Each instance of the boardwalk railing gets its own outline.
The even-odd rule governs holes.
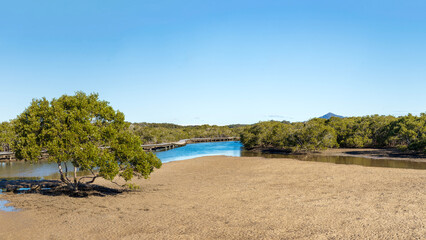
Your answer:
[[[0,152],[0,162],[5,161],[10,161],[15,160],[15,157],[13,152]]]
[[[188,144],[194,143],[209,142],[215,142],[234,141],[238,141],[240,137],[217,137],[215,138],[198,138],[184,139],[177,142],[166,143],[154,144],[150,144],[142,145],[143,149],[147,151],[152,151],[167,150],[175,148],[184,146]]]

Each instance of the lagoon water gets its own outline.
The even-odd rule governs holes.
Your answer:
[[[206,156],[220,155],[229,156],[233,156],[237,157],[241,156],[242,144],[236,140],[231,142],[215,142],[203,143],[189,144],[183,147],[172,149],[167,151],[159,152],[155,153],[161,160],[164,163],[172,161],[184,160],[189,159]]]
[[[254,153],[242,150],[242,143],[235,141],[230,142],[219,142],[203,143],[189,144],[183,147],[173,149],[161,152],[154,152],[161,159],[163,163],[174,161],[190,159],[205,156],[219,155],[239,157],[258,157],[291,158],[304,161],[328,162],[338,164],[351,164],[367,166],[401,168],[426,169],[426,163],[422,162],[415,162],[384,159],[372,159],[356,157],[329,156],[309,155],[297,155],[275,154]],[[59,178],[57,164],[53,163],[42,162],[35,164],[30,164],[26,162],[2,162],[0,165],[0,179],[5,178],[21,178],[36,177],[46,179]]]
[[[14,207],[12,206],[4,206],[9,203],[9,201],[0,199],[0,211],[10,212],[17,211],[19,210]],[[0,189],[0,196],[2,193],[2,189]]]
[[[5,206],[5,204],[9,203],[9,202],[5,200],[1,200],[0,198],[0,211],[10,212],[17,211],[17,209],[12,206]]]
[[[354,165],[358,165],[372,167],[398,168],[417,169],[426,169],[426,162],[407,161],[391,159],[376,159],[363,157],[345,156],[328,156],[324,155],[304,154],[279,154],[261,153],[245,151],[242,151],[241,156],[248,157],[252,157],[277,158],[289,158],[298,160],[303,161],[324,162],[338,164]]]
[[[14,162],[0,162],[0,178],[16,178],[27,177],[25,178],[34,177],[41,177],[41,178],[55,174],[58,172],[58,167],[56,163],[49,163],[45,161],[42,161],[38,163],[30,164],[29,162],[21,161]]]
[[[189,144],[183,147],[173,149],[161,152],[153,152],[159,157],[163,163],[174,161],[183,160],[205,156],[220,155],[239,157],[241,154],[242,143],[234,141],[232,142],[219,142],[203,143]],[[40,162],[33,164],[22,161],[16,162],[0,162],[0,178],[25,178],[38,177],[43,179],[59,178],[57,163]]]

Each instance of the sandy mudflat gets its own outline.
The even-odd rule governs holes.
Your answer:
[[[426,170],[380,168],[278,159],[219,157],[204,157],[196,159],[167,163],[152,175],[151,179],[137,181],[142,187],[142,191],[104,197],[72,198],[65,196],[44,196],[39,194],[1,195],[23,211],[12,213],[0,212],[0,239],[426,239]],[[100,180],[98,184],[106,184]]]

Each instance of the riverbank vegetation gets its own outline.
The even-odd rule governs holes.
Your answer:
[[[167,123],[131,123],[128,130],[140,138],[142,144],[152,144],[178,141],[182,139],[199,138],[230,137],[240,136],[242,143],[246,149],[264,149],[294,152],[295,151],[309,151],[330,148],[394,148],[426,153],[426,114],[422,112],[419,116],[410,115],[400,117],[372,115],[373,116],[340,118],[334,117],[327,119],[317,118],[304,122],[270,121],[257,123],[252,125],[236,125],[220,126],[212,125],[184,126]],[[16,135],[13,130],[14,121],[0,123],[0,151],[12,151],[11,147]]]
[[[11,145],[15,137],[13,136],[15,136],[14,132],[12,128],[12,123],[10,122],[4,122],[0,123],[0,151],[4,151],[6,152],[11,151]]]
[[[426,152],[426,114],[424,112],[419,116],[409,115],[400,117],[375,115],[371,116],[340,118],[333,117],[329,119],[316,118],[305,122],[286,123],[274,121],[262,122],[246,127],[241,134],[241,141],[245,148],[250,149],[263,149],[289,151],[307,151],[331,148],[397,148],[401,150],[410,150],[418,152]]]
[[[175,142],[183,139],[198,138],[232,137],[236,137],[240,135],[245,125],[232,125],[228,126],[206,125],[183,126],[169,123],[128,123],[129,125],[128,131],[138,136],[143,144],[155,144],[160,143]],[[12,128],[14,121],[9,122],[4,122],[0,124],[0,151],[11,151],[12,144],[16,135]]]
[[[174,124],[164,123],[132,123],[130,129],[138,136],[139,136],[144,144],[156,143],[175,142],[183,139],[198,138],[232,137],[235,137],[240,135],[242,127],[240,126],[236,127],[224,126],[209,125],[189,126],[183,126]]]

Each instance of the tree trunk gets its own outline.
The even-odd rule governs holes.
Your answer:
[[[61,163],[58,163],[58,167],[60,175],[60,177],[61,181],[67,184],[68,184],[70,183],[67,178],[66,175],[65,177],[62,169]]]
[[[58,167],[60,175],[60,180],[64,183],[73,191],[77,193],[78,191],[78,186],[77,171],[77,167],[74,166],[74,180],[72,181],[68,178],[67,173],[68,175],[68,169],[66,164],[65,162],[66,173],[63,172],[61,163],[58,163]]]
[[[77,174],[77,167],[74,166],[74,189],[73,187],[74,192],[78,192],[78,187],[79,183],[78,185]]]

